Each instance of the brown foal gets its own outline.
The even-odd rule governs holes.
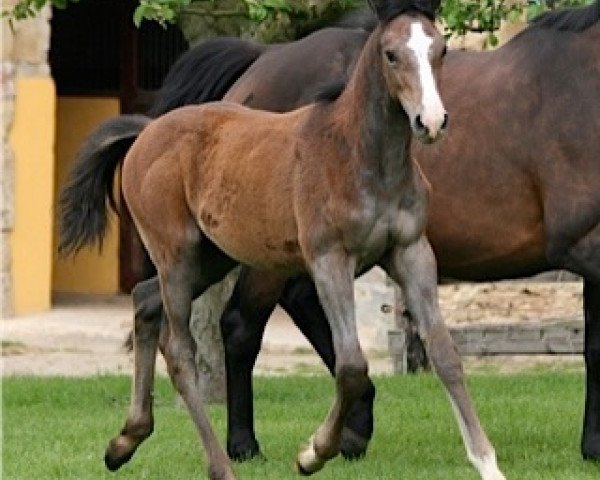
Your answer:
[[[208,456],[210,479],[234,479],[234,472],[211,427],[198,389],[193,341],[189,329],[191,301],[240,263],[270,272],[279,288],[272,289],[277,298],[289,276],[306,271],[313,279],[331,327],[336,359],[336,396],[332,408],[297,459],[298,470],[305,475],[315,472],[338,453],[343,423],[350,407],[368,386],[367,365],[357,337],[352,283],[356,275],[378,264],[404,289],[408,305],[425,339],[432,362],[449,395],[461,429],[468,456],[484,480],[504,479],[496,464],[495,452],[481,427],[465,387],[460,359],[442,320],[437,302],[436,262],[424,233],[427,203],[427,185],[418,168],[408,155],[412,133],[425,144],[439,140],[447,126],[447,116],[437,91],[437,77],[445,49],[443,39],[433,24],[436,5],[421,1],[382,1],[375,5],[380,22],[365,45],[348,86],[337,99],[317,103],[286,114],[265,113],[225,102],[178,109],[150,123],[132,146],[123,162],[122,179],[124,198],[158,273],[167,321],[163,349],[170,377],[184,400],[197,427]],[[117,464],[132,455],[139,444],[152,432],[151,400],[144,393],[150,390],[158,332],[149,332],[147,342],[136,333],[134,395],[125,428],[110,444],[106,455]]]

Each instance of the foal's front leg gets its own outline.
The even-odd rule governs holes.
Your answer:
[[[192,253],[159,267],[159,274],[163,304],[167,319],[166,340],[163,353],[166,361],[168,372],[173,384],[182,398],[196,426],[205,449],[209,465],[209,479],[214,480],[236,480],[228,458],[220,445],[204,408],[202,393],[199,388],[197,366],[195,360],[195,343],[189,328],[189,321],[191,313],[191,306],[193,299],[202,294],[213,282],[208,281],[202,274],[202,265],[193,248],[189,248]],[[187,251],[182,247],[180,251]]]
[[[332,375],[335,376],[335,358],[331,330],[314,285],[309,277],[303,276],[289,281],[279,301],[281,306],[288,314],[299,329],[314,348]],[[369,441],[372,437],[374,425],[373,416],[373,406],[376,394],[374,384],[370,381],[367,389],[350,410],[345,421],[340,447],[340,452],[345,459],[352,460],[361,458],[365,455]]]
[[[314,258],[310,266],[320,300],[331,327],[336,363],[335,368],[336,398],[325,420],[318,428],[306,447],[300,451],[297,460],[298,471],[303,474],[311,474],[321,469],[326,461],[336,456],[339,452],[344,421],[351,407],[369,387],[368,366],[359,344],[356,327],[353,288],[355,261],[346,254],[341,247]]]
[[[421,335],[425,342],[427,353],[436,371],[448,393],[462,434],[468,457],[471,462],[479,472],[483,480],[505,480],[504,476],[497,467],[495,451],[482,428],[465,385],[461,361],[453,341],[442,319],[438,303],[436,261],[428,241],[423,235],[418,241],[406,247],[397,246],[382,265],[388,273],[403,289],[409,310],[416,321]]]

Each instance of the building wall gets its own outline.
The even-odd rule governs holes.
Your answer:
[[[11,236],[13,305],[14,313],[18,314],[44,310],[50,308],[51,296],[51,280],[54,180],[54,133],[55,95],[54,83],[49,76],[21,77],[16,80],[16,99],[13,125],[10,135],[10,143],[15,153],[14,176],[14,223]]]
[[[119,292],[118,231],[118,222],[116,216],[112,215],[112,219],[101,255],[96,248],[85,248],[74,258],[60,259],[54,247],[52,282],[52,291],[98,294],[113,294]],[[77,152],[86,136],[104,120],[120,114],[119,98],[59,97],[57,104],[56,161],[56,178],[54,194],[58,201],[60,191],[66,180]],[[54,245],[58,245],[58,223],[54,230]]]
[[[2,153],[1,176],[2,180],[1,213],[0,311],[3,316],[43,310],[50,306],[52,229],[52,204],[54,157],[55,93],[47,62],[50,37],[49,19],[51,11],[47,5],[35,18],[17,22],[10,28],[6,20],[2,18]],[[10,9],[17,0],[5,0],[2,8]]]
[[[74,260],[58,260],[56,253],[57,237],[56,206],[59,190],[66,176],[76,151],[84,137],[100,122],[119,113],[119,101],[112,98],[57,98],[48,63],[48,53],[50,42],[50,8],[46,6],[36,18],[15,22],[13,30],[2,19],[2,59],[0,80],[2,85],[2,156],[0,164],[1,193],[0,198],[0,310],[2,316],[26,314],[50,308],[52,291],[65,291],[95,293],[114,293],[118,291],[117,231],[115,227],[107,239],[104,255],[85,251]],[[2,6],[10,9],[16,0],[7,0]]]

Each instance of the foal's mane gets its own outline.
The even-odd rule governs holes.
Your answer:
[[[585,7],[565,8],[554,11],[547,12],[533,19],[532,23],[532,27],[551,29],[559,31],[577,32],[581,32],[589,28],[600,21],[600,0],[596,0],[595,2]]]

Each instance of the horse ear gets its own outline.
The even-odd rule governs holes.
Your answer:
[[[367,0],[371,8],[375,13],[380,21],[386,22],[393,15],[413,9],[423,12],[431,16],[435,16],[441,4],[441,0]]]
[[[414,0],[414,5],[419,9],[426,12],[430,12],[434,15],[436,15],[441,5],[441,0]]]
[[[405,0],[368,0],[369,5],[376,15],[380,21],[387,21],[390,14],[401,7],[403,3],[406,3]]]
[[[441,0],[431,0],[431,5],[433,13],[434,12],[438,12],[441,6]]]

